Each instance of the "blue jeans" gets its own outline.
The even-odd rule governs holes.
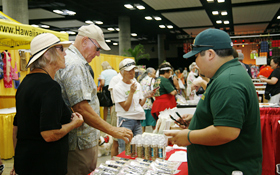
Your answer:
[[[136,136],[138,134],[142,134],[142,129],[141,125],[140,120],[129,119],[121,117],[118,117],[118,126],[128,128],[129,129],[133,132],[133,136]],[[125,141],[121,139],[118,139],[118,144],[119,144],[118,148],[119,154],[123,152],[125,149]],[[120,125],[121,121],[122,122],[121,126]]]

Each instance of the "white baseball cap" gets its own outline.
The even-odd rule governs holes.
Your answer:
[[[83,26],[78,29],[78,35],[86,37],[88,37],[97,41],[101,48],[101,49],[106,50],[111,50],[109,46],[107,45],[105,41],[103,32],[100,27],[97,26],[93,24],[89,25],[87,25]]]

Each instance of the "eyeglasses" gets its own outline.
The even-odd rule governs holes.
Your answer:
[[[58,46],[56,46],[54,47],[60,49],[61,53],[62,51],[63,53],[64,49],[62,45]]]
[[[193,48],[206,47],[215,47],[212,45],[193,45],[192,43],[191,48],[192,51],[193,49]]]
[[[128,67],[132,65],[136,65],[135,62],[130,62],[132,63],[127,63],[127,64],[120,68],[120,70],[126,67]]]
[[[96,45],[98,44],[96,44],[89,38],[90,41],[96,46],[96,50],[97,52],[101,50],[101,48]]]

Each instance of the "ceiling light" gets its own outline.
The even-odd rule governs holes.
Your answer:
[[[38,25],[34,24],[30,25],[34,27],[40,27]]]
[[[158,21],[163,19],[160,18],[162,17],[155,16],[154,19]]]
[[[134,7],[130,4],[125,4],[124,6],[129,9],[134,9]]]
[[[214,15],[218,15],[220,13],[217,11],[212,11],[213,16]]]
[[[41,25],[42,28],[50,28],[50,26],[46,25]]]
[[[131,36],[137,36],[137,34],[135,33],[131,33]]]
[[[63,11],[59,10],[53,10],[53,12],[59,14],[63,14]]]
[[[225,23],[223,24],[229,24],[229,21],[227,20],[223,22]]]
[[[227,11],[222,11],[221,14],[223,16],[227,15],[228,14]]]
[[[146,16],[145,19],[148,20],[152,20],[152,17],[150,16]]]
[[[108,28],[107,30],[112,31],[116,30],[113,28]]]
[[[93,22],[89,20],[88,20],[84,22],[88,24],[93,24]]]
[[[137,9],[142,10],[146,8],[144,6],[139,4],[135,4],[136,8],[139,8]]]
[[[101,21],[95,21],[96,24],[102,25],[104,23]]]
[[[73,16],[74,15],[77,13],[73,11],[66,10],[65,12],[69,15]]]
[[[105,42],[111,42],[111,40],[105,40]]]
[[[278,16],[277,19],[280,19],[280,16]]]
[[[113,43],[113,45],[118,45],[118,43]]]
[[[218,3],[222,3],[226,1],[224,0],[217,0]]]
[[[210,2],[214,2],[214,0],[207,0],[207,2],[212,3]]]
[[[68,10],[53,10],[54,13],[65,15],[71,15],[72,16],[76,14],[76,12]]]
[[[217,24],[221,24],[223,22],[221,20],[217,20],[216,22]]]
[[[165,25],[159,25],[160,28],[165,28]]]
[[[115,28],[116,31],[120,31],[120,29],[119,28]]]
[[[171,25],[167,25],[167,28],[172,29],[174,27]]]

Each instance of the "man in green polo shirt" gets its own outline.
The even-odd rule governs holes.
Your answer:
[[[245,175],[261,175],[262,169],[262,155],[261,134],[259,106],[256,92],[253,84],[249,76],[237,59],[233,58],[232,42],[228,34],[222,30],[214,29],[207,29],[200,33],[195,39],[192,51],[184,55],[184,58],[196,57],[196,62],[202,74],[211,79],[206,89],[199,102],[196,111],[194,115],[185,115],[186,120],[192,119],[188,129],[167,133],[168,136],[172,136],[171,141],[180,146],[187,146],[188,154],[188,167],[189,175],[222,175],[220,174],[230,175],[234,171],[241,171]]]

